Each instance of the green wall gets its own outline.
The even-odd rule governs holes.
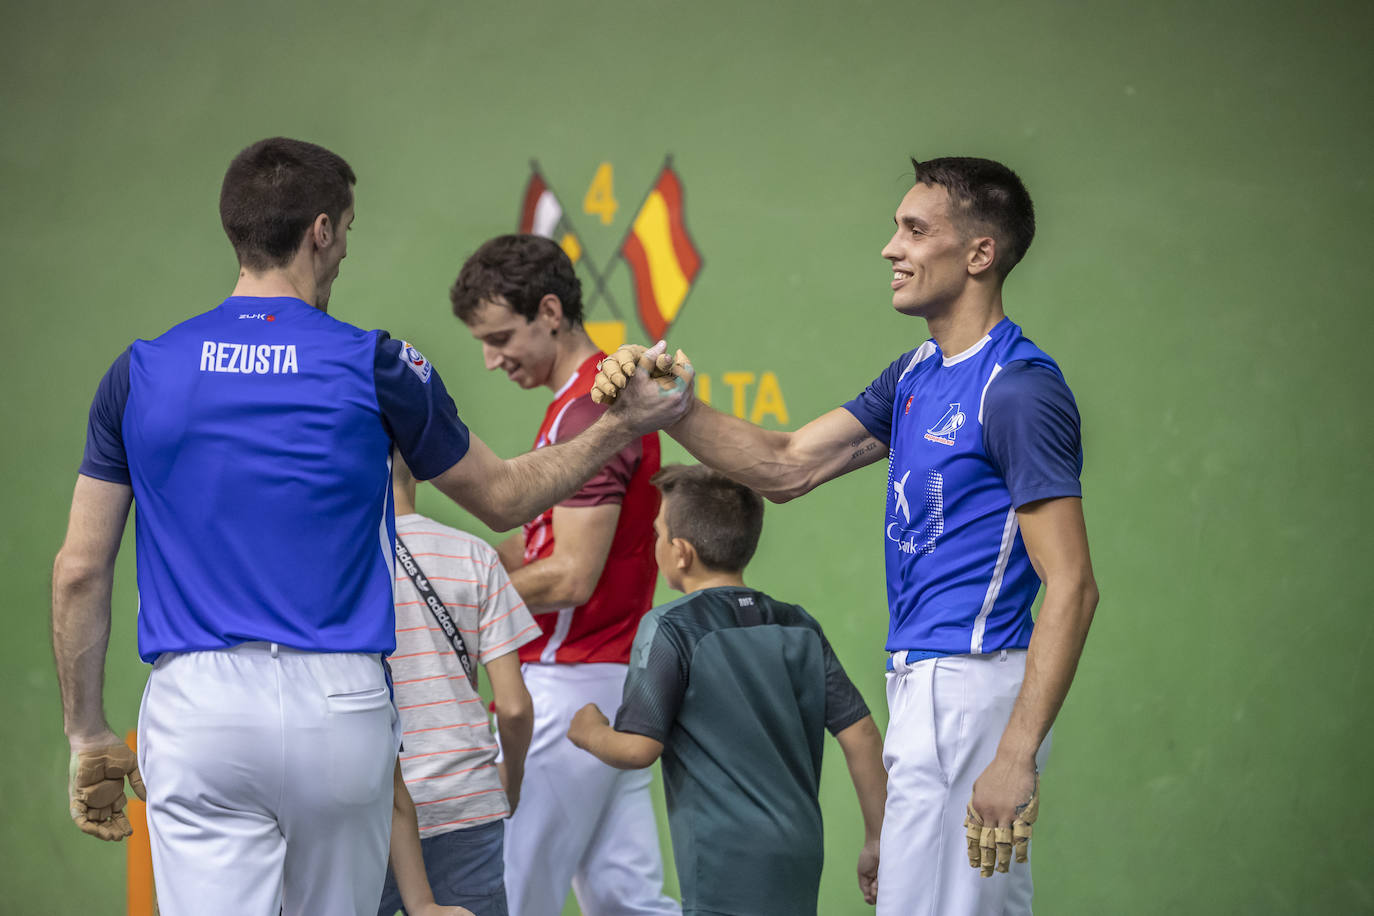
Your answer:
[[[214,209],[224,165],[248,141],[281,132],[341,151],[358,171],[357,222],[331,312],[412,339],[441,369],[467,421],[503,455],[528,447],[547,392],[523,393],[482,369],[477,348],[447,312],[446,290],[464,256],[487,236],[512,229],[531,156],[539,159],[601,266],[667,152],[674,154],[704,269],[671,336],[716,383],[725,371],[775,372],[794,426],[840,403],[926,334],[922,323],[891,312],[880,250],[910,176],[906,155],[980,154],[1008,161],[1024,176],[1038,204],[1040,236],[1007,285],[1008,312],[1062,364],[1085,416],[1085,505],[1103,600],[1073,692],[1059,720],[1035,846],[1038,908],[1051,914],[1374,911],[1367,822],[1374,808],[1364,699],[1372,692],[1368,360],[1374,87],[1369,4],[1000,2],[602,3],[103,3],[7,4],[0,45],[4,129],[0,136],[0,280],[11,355],[0,368],[9,395],[0,407],[8,530],[0,545],[10,595],[0,680],[7,697],[3,912],[122,913],[122,849],[81,836],[65,817],[65,744],[48,642],[48,566],[61,538],[94,385],[119,350],[217,302],[232,286],[235,266]],[[816,613],[875,710],[882,710],[881,467],[874,467],[770,511],[751,581]],[[831,747],[824,776],[827,852],[822,913],[863,912],[852,875],[861,829],[841,758]],[[132,540],[120,560],[106,698],[112,725],[131,729],[146,670],[135,657]],[[581,198],[600,162],[612,162],[621,209],[609,227],[581,212]],[[483,529],[430,493],[424,507],[449,523]],[[622,308],[631,298],[623,265],[611,278]]]

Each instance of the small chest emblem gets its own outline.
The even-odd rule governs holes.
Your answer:
[[[905,403],[904,412],[904,416],[909,415],[914,400],[914,396],[909,396]]]
[[[960,409],[960,404],[956,402],[950,404],[948,410],[937,423],[926,431],[925,438],[930,441],[951,446],[955,445],[955,436],[966,420],[966,416]]]

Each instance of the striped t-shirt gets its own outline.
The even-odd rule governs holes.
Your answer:
[[[405,572],[397,566],[395,598],[397,648],[390,661],[404,734],[401,758],[403,776],[416,805],[422,838],[489,823],[510,814],[496,766],[497,744],[483,702],[470,685],[451,644]],[[478,538],[414,513],[396,517],[396,530],[456,622],[474,662],[485,664],[537,638],[541,631],[512,585],[493,548]]]

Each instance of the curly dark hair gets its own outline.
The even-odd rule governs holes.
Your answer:
[[[583,322],[582,290],[571,260],[558,244],[545,237],[527,234],[510,234],[496,237],[486,242],[465,261],[450,291],[454,314],[467,324],[483,303],[503,298],[513,311],[530,321],[536,317],[540,300],[547,294],[556,295],[562,304],[563,317],[575,326]]]

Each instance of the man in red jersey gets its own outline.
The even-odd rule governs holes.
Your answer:
[[[651,607],[656,575],[653,526],[660,498],[649,480],[660,467],[658,436],[651,433],[621,451],[575,495],[546,512],[497,547],[512,582],[541,627],[542,635],[519,650],[526,683],[534,702],[535,722],[520,807],[507,824],[505,854],[508,901],[512,916],[558,916],[571,884],[584,914],[678,914],[681,908],[662,893],[662,861],[649,791],[649,771],[617,771],[581,752],[564,738],[573,714],[589,701],[611,710],[619,705],[631,647],[641,618]],[[581,288],[570,260],[554,241],[534,235],[508,235],[489,240],[465,262],[450,293],[455,314],[482,345],[486,368],[503,370],[521,388],[547,387],[555,393],[535,440],[535,449],[570,439],[592,424],[604,409],[589,394],[603,355],[583,329]]]

